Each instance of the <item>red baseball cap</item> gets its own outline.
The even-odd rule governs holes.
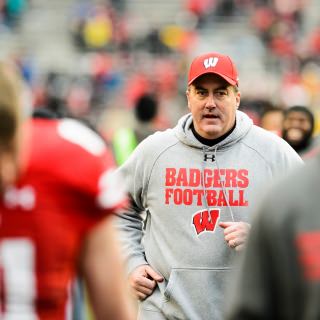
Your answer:
[[[213,52],[207,53],[196,57],[192,62],[190,68],[188,78],[188,86],[195,80],[199,77],[205,74],[211,73],[216,74],[220,76],[227,81],[230,85],[238,85],[238,73],[234,64],[230,57],[228,56]]]

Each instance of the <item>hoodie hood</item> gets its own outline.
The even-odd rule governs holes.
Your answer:
[[[236,111],[236,126],[232,133],[223,140],[218,143],[215,146],[209,147],[206,146],[207,150],[219,148],[220,150],[226,148],[230,147],[246,135],[253,125],[253,121],[244,113],[240,111]],[[177,125],[174,129],[176,137],[183,143],[189,146],[201,149],[205,146],[202,143],[195,138],[191,129],[191,125],[193,120],[191,112],[180,119]]]

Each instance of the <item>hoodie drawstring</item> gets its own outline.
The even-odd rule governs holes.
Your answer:
[[[207,149],[206,147],[202,147],[203,155],[204,155],[204,159],[202,162],[202,177],[203,199],[206,205],[207,210],[209,211],[209,207],[206,195],[207,192],[204,181],[204,176],[205,164],[207,157],[207,152],[206,154]],[[226,190],[225,185],[225,179],[221,180],[223,179],[220,178],[222,189],[230,214],[231,218],[233,222],[235,221],[233,212],[228,199]],[[217,151],[218,147],[216,146],[214,149],[214,160],[215,160],[218,171],[220,174],[220,169],[217,155]]]

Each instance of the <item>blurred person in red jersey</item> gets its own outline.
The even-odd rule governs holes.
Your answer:
[[[115,233],[112,226],[112,214],[127,202],[123,185],[114,172],[113,158],[103,142],[94,132],[75,120],[67,119],[34,118],[20,125],[19,115],[23,103],[20,98],[19,81],[18,76],[4,65],[0,65],[0,154],[1,164],[0,240],[0,319],[29,319],[50,320],[71,319],[70,309],[71,289],[74,277],[78,273],[82,275],[86,281],[91,302],[97,319],[134,319],[122,275],[122,264]]]

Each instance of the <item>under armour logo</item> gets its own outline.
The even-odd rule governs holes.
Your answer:
[[[212,162],[216,161],[215,160],[215,155],[213,154],[204,154],[204,161],[208,161],[206,160],[211,159]]]
[[[210,67],[215,67],[219,59],[216,57],[211,57],[204,60],[204,65],[207,70]]]

